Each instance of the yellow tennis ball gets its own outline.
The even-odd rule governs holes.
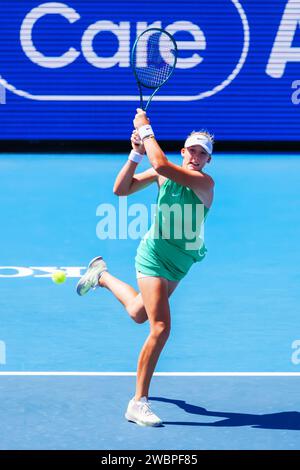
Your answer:
[[[52,274],[52,278],[53,282],[57,284],[61,284],[65,282],[66,280],[66,273],[64,271],[58,270]]]

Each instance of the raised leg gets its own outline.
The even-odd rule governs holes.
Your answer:
[[[139,323],[143,323],[148,320],[148,317],[144,306],[144,302],[141,293],[138,293],[133,287],[126,283],[120,280],[106,271],[102,275],[99,281],[99,285],[106,288],[111,291],[116,298],[120,301],[127,311],[130,316],[135,322]],[[178,284],[178,282],[165,280],[168,285],[168,296],[170,296],[174,291]],[[159,278],[145,278],[147,279],[157,279]]]

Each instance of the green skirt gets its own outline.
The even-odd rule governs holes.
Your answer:
[[[141,241],[138,247],[135,259],[135,269],[146,275],[163,277],[171,281],[179,281],[186,275],[193,264],[204,259],[207,250],[204,243],[199,251],[198,250],[196,256],[191,253],[181,249],[177,246],[172,244],[169,240],[161,238],[159,239],[150,238],[149,231]]]

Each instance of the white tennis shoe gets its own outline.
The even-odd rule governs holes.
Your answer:
[[[140,400],[136,401],[134,398],[129,402],[127,410],[125,414],[125,418],[129,421],[134,422],[141,426],[158,426],[162,425],[162,420],[156,415],[155,415],[151,409],[151,405],[149,401],[148,401],[146,397],[142,397]]]
[[[82,296],[86,294],[90,289],[94,289],[99,286],[99,280],[104,271],[107,271],[107,267],[105,262],[101,256],[95,258],[89,263],[88,268],[84,275],[81,278],[78,283],[76,288],[78,295]]]

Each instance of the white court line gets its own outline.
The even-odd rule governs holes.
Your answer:
[[[291,377],[293,376],[300,377],[300,372],[156,372],[153,376],[174,377]],[[0,377],[3,376],[97,376],[102,377],[109,376],[114,377],[125,376],[127,377],[132,376],[136,376],[136,372],[22,372],[14,372],[0,372]]]

